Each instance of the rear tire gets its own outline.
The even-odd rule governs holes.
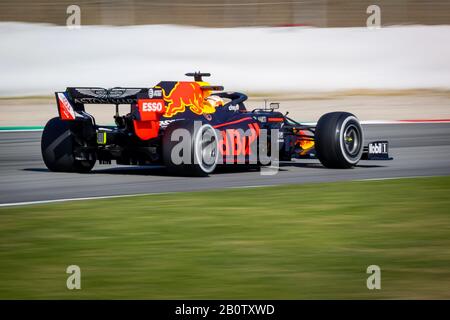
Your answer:
[[[350,168],[356,165],[361,158],[363,151],[363,131],[358,119],[353,114],[345,112],[331,112],[323,115],[319,120],[316,127],[315,136],[315,147],[318,159],[325,167],[332,168]]]
[[[45,164],[50,171],[61,172],[77,172],[82,173],[89,172],[94,167],[96,160],[95,155],[91,155],[92,160],[76,160],[74,156],[74,148],[76,145],[73,133],[70,129],[70,123],[67,121],[63,121],[57,117],[49,120],[44,128],[41,140],[41,147],[42,157]]]
[[[216,130],[209,124],[195,125],[193,121],[184,121],[180,120],[170,124],[164,132],[163,141],[163,160],[169,172],[179,175],[198,176],[207,176],[214,171],[217,165],[219,157],[219,152],[218,145],[219,139]],[[173,137],[177,141],[172,141],[172,134],[179,128],[178,133],[183,134],[182,139],[178,140],[179,134]],[[181,146],[185,146],[189,153],[185,157],[183,153],[185,149],[181,149]],[[183,141],[186,137],[189,141]]]

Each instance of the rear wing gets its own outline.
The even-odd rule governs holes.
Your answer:
[[[62,120],[67,120],[88,119],[93,118],[85,112],[84,104],[113,104],[117,105],[122,104],[127,104],[132,105],[138,103],[138,99],[153,97],[162,97],[162,90],[159,88],[127,88],[117,87],[109,89],[98,87],[69,87],[63,92],[55,92],[59,115]]]
[[[66,90],[70,100],[77,104],[130,104],[137,103],[138,97],[147,97],[155,95],[156,96],[158,89],[148,88],[127,88],[117,87],[109,89],[98,87],[68,87]],[[159,97],[162,97],[162,92],[159,88]]]
[[[63,92],[55,92],[57,102],[59,115],[61,120],[76,121],[90,121],[95,124],[94,118],[85,111],[85,104],[114,104],[117,106],[120,104],[127,104],[131,105],[133,123],[135,133],[141,140],[148,140],[157,136],[159,131],[159,119],[164,110],[165,101],[163,99],[163,93],[161,87],[145,88],[125,88],[117,87],[108,89],[97,87],[69,87]],[[116,113],[118,116],[118,110],[116,107]]]

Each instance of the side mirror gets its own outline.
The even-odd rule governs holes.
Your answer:
[[[270,103],[269,105],[270,109],[275,109],[273,110],[278,109],[279,109],[280,103]]]

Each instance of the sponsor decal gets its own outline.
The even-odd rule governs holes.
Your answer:
[[[138,102],[139,120],[144,121],[156,120],[157,116],[159,117],[164,111],[164,100],[162,99],[139,99]]]
[[[175,121],[183,120],[185,119],[178,119],[176,120],[163,120],[159,121],[160,127],[166,127],[171,123]]]
[[[185,82],[181,81],[176,83],[172,90],[167,95],[164,89],[163,97],[166,102],[166,109],[163,117],[169,118],[174,116],[179,113],[185,112],[187,107],[195,114],[200,115],[206,113],[214,113],[216,108],[206,101],[205,99],[204,93],[199,84],[195,82]]]
[[[219,150],[222,155],[229,156],[252,155],[252,150],[251,145],[256,141],[260,131],[259,125],[256,123],[248,123],[248,129],[245,131],[241,129],[234,129],[230,128],[222,131],[220,131],[219,142]]]
[[[155,98],[161,98],[162,96],[162,89],[158,88],[150,88],[148,91],[148,95],[150,99]]]
[[[364,152],[367,152],[365,160],[390,160],[393,158],[389,157],[388,150],[389,149],[388,145],[388,141],[375,141],[370,143],[369,143],[366,151]]]
[[[308,132],[304,130],[297,130],[293,131],[297,134],[297,138],[295,142],[295,146],[300,148],[298,154],[303,156],[308,154],[315,145],[315,143],[308,134]]]
[[[59,108],[60,116],[62,120],[74,120],[75,118],[75,112],[72,107],[70,103],[64,94],[65,93],[58,93],[58,98],[59,104],[58,102]]]
[[[74,98],[75,103],[88,104],[100,104],[104,103],[117,104],[131,104],[136,103],[136,98],[118,98],[114,99],[110,98],[106,99],[94,98]]]
[[[106,100],[109,103],[124,103],[128,104],[135,103],[136,99],[135,95],[141,91],[141,88],[113,88],[109,89],[101,88],[75,88],[75,91],[85,96],[79,97],[75,96],[73,100],[77,103],[105,103]]]
[[[154,100],[150,101],[144,101],[140,100],[140,102],[142,105],[142,111],[145,112],[162,112],[163,110],[164,102],[163,100],[155,101]]]
[[[268,122],[284,122],[284,118],[282,117],[270,117],[266,120],[268,120]]]
[[[135,95],[141,91],[143,89],[137,88],[113,88],[109,89],[99,88],[76,88],[75,90],[84,95],[92,96],[93,97],[102,99],[106,99],[111,98],[111,99],[120,98],[125,98],[130,96]]]
[[[373,143],[370,143],[369,146],[369,150],[368,150],[370,154],[387,154],[388,152],[388,143],[386,142],[377,142]]]

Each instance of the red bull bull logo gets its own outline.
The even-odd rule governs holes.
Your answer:
[[[299,131],[293,131],[297,133],[298,137],[295,143],[295,144],[301,148],[301,151],[298,153],[301,155],[305,155],[315,146],[315,142],[309,137],[306,131],[302,130],[297,130]]]
[[[206,90],[202,90],[200,85],[196,82],[185,82],[179,81],[175,85],[167,95],[164,89],[163,92],[163,97],[166,104],[165,113],[162,115],[169,118],[181,112],[185,112],[187,107],[194,113],[198,115],[206,113],[215,113],[215,108],[204,99],[209,95],[210,92]]]

